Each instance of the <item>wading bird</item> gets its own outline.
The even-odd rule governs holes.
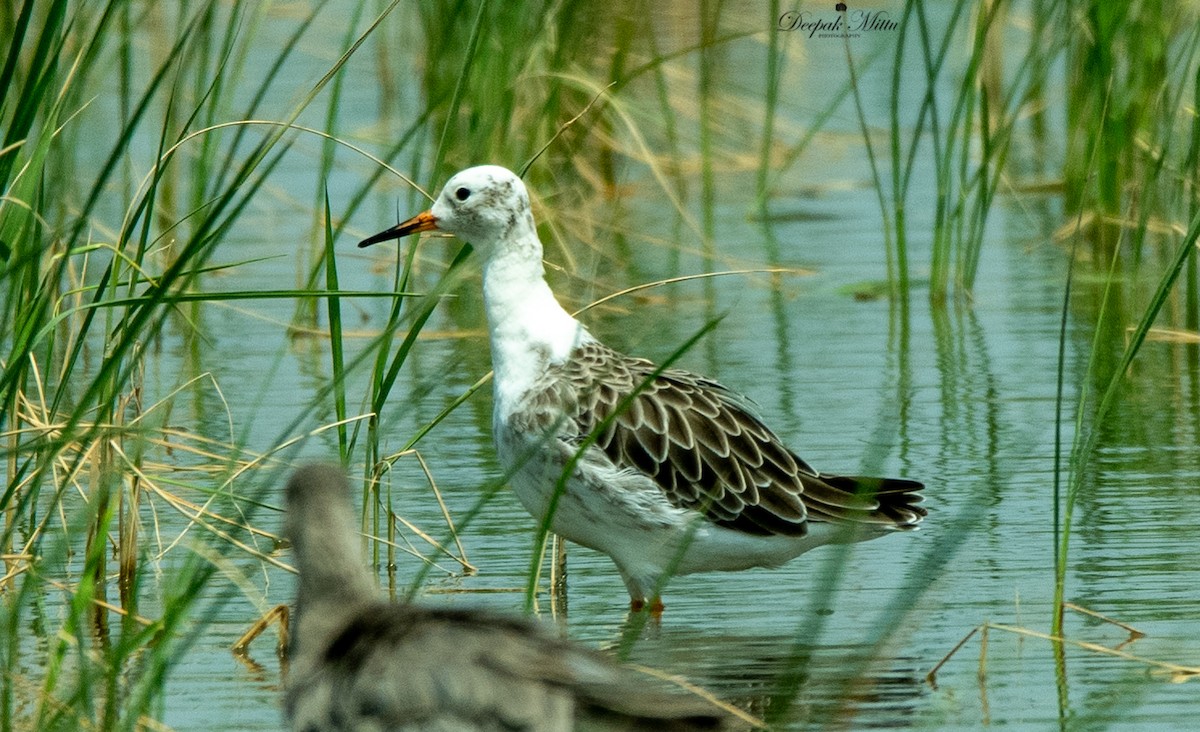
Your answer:
[[[511,486],[523,506],[540,521],[553,506],[550,528],[560,536],[611,556],[623,578],[634,610],[649,604],[652,611],[661,612],[660,590],[670,575],[779,565],[819,545],[864,540],[915,527],[927,513],[920,505],[922,484],[913,480],[820,474],[782,443],[745,398],[711,379],[625,355],[602,344],[559,304],[544,278],[543,253],[523,181],[506,168],[488,165],[466,169],[452,176],[430,210],[360,242],[360,247],[425,231],[445,231],[471,244],[483,259],[483,292],[494,372],[493,436],[501,463],[512,473]]]

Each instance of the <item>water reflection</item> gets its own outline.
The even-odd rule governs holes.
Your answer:
[[[679,627],[667,622],[652,633],[644,633],[628,658],[632,662],[686,674],[687,678],[760,718],[797,728],[816,728],[849,724],[854,727],[908,727],[914,722],[914,702],[928,693],[918,659],[903,657],[878,659],[870,646],[796,644],[792,639],[741,634],[730,631]],[[619,640],[608,647],[619,654]]]

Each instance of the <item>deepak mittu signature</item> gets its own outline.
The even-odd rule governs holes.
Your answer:
[[[865,32],[892,31],[898,29],[898,22],[892,19],[887,11],[872,11],[857,10],[849,12],[840,12],[832,16],[803,11],[787,11],[780,16],[777,23],[777,28],[784,31],[799,31],[807,33],[809,38],[820,37],[856,37]]]

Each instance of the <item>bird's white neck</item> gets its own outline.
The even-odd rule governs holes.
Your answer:
[[[578,344],[592,339],[586,330],[557,301],[545,280],[541,245],[531,226],[492,252],[483,266],[483,292],[488,323],[494,373],[495,408],[499,419],[505,419],[534,384],[548,365],[564,361]]]

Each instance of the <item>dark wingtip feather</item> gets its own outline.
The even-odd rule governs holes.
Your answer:
[[[822,474],[820,478],[834,488],[861,496],[873,497],[877,505],[871,515],[889,520],[893,527],[902,530],[915,528],[928,514],[927,509],[920,505],[925,498],[921,492],[925,487],[923,483],[911,479],[826,475]]]

